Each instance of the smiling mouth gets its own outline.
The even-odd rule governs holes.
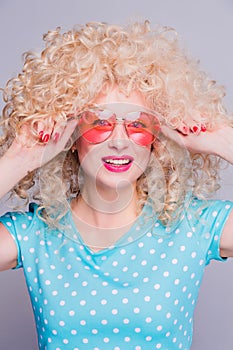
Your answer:
[[[102,160],[106,168],[111,171],[117,171],[117,170],[121,171],[125,171],[129,169],[133,161],[133,158],[128,156],[124,156],[122,157],[103,157]]]
[[[132,162],[132,160],[130,159],[105,159],[104,162],[107,162],[105,163],[117,166],[126,165]]]

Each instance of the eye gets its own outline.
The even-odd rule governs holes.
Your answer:
[[[102,119],[97,119],[93,122],[93,126],[96,127],[104,127],[111,126],[111,123],[109,121]]]
[[[145,128],[147,127],[143,122],[139,120],[136,120],[128,124],[128,127],[135,128]]]

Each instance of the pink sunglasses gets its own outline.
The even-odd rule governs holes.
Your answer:
[[[90,143],[97,144],[106,141],[111,136],[116,124],[118,123],[123,124],[126,132],[130,140],[141,146],[146,146],[153,143],[160,130],[160,123],[157,115],[153,112],[146,109],[142,109],[131,112],[121,113],[124,116],[118,116],[119,113],[104,108],[104,106],[96,106],[92,108],[85,110],[78,115],[79,122],[78,125],[79,133],[84,139]]]

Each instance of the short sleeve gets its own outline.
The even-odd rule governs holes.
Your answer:
[[[9,212],[4,215],[0,217],[0,221],[6,228],[12,237],[15,242],[17,249],[18,254],[17,265],[14,269],[17,269],[23,266],[23,262],[21,250],[21,241],[27,239],[27,233],[29,229],[30,231],[30,227],[36,214],[35,206],[31,205],[29,209],[29,212],[24,213],[18,212]]]
[[[221,261],[226,260],[220,256],[220,241],[222,232],[226,222],[233,208],[233,203],[229,201],[217,200],[206,201],[202,201],[194,200],[191,205],[193,210],[195,208],[194,214],[192,216],[192,228],[198,238],[198,241],[201,247],[204,251],[206,259],[206,264],[207,266],[212,259]]]

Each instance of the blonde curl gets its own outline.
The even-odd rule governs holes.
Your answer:
[[[154,30],[149,22],[143,23],[135,23],[124,26],[110,25],[103,23],[91,23],[76,27],[64,33],[58,28],[44,35],[45,46],[42,52],[28,52],[24,54],[24,62],[22,70],[18,76],[8,81],[3,94],[5,105],[2,115],[2,124],[4,133],[0,141],[2,155],[9,146],[23,123],[29,123],[33,125],[42,120],[52,122],[64,121],[78,109],[82,108],[91,101],[101,92],[107,92],[110,86],[117,85],[127,95],[134,90],[138,90],[145,96],[149,106],[163,116],[163,121],[174,129],[186,116],[197,115],[209,129],[220,123],[231,123],[222,101],[225,94],[224,88],[208,77],[199,67],[199,63],[189,58],[179,43],[177,32],[173,28],[157,26]],[[216,157],[189,153],[188,157],[192,166],[185,169],[187,157],[183,157],[181,148],[168,140],[158,140],[152,148],[152,159],[145,174],[139,178],[137,186],[140,206],[144,204],[149,196],[154,204],[155,210],[164,224],[172,222],[182,206],[188,192],[204,198],[218,189],[218,177],[219,161]],[[44,211],[44,219],[51,226],[57,226],[60,219],[67,211],[67,198],[79,195],[78,174],[79,165],[77,154],[72,154],[70,149],[65,155],[56,158],[42,168],[31,173],[18,184],[13,191],[20,197],[27,198],[27,191],[33,187],[38,178],[43,189],[43,196],[37,197]],[[163,175],[163,184],[159,175]],[[59,207],[59,214],[55,214]]]

